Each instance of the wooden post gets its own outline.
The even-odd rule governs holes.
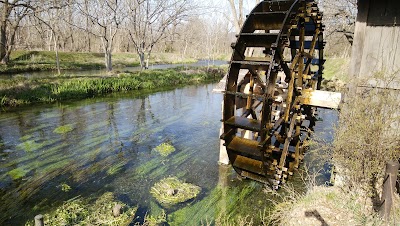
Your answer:
[[[224,165],[229,165],[229,159],[226,148],[224,145],[224,141],[222,140],[220,140],[220,150],[219,159],[218,163]],[[222,122],[220,130],[220,135],[222,135],[224,131],[224,126]],[[224,103],[222,101],[221,105],[221,109],[223,109],[223,106]],[[223,116],[223,110],[222,111],[222,118]]]
[[[35,222],[35,226],[44,226],[44,220],[43,215],[39,214],[38,216],[37,214],[34,218]]]
[[[381,200],[381,205],[379,211],[381,217],[387,220],[389,219],[392,202],[393,193],[395,192],[395,188],[399,167],[399,162],[397,161],[389,161],[386,165],[386,170],[384,182],[383,186],[383,190]]]

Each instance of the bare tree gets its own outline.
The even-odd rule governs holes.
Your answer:
[[[320,0],[320,7],[322,6],[324,14],[323,21],[326,27],[325,36],[327,40],[327,51],[331,54],[337,54],[346,55],[350,53],[350,48],[352,44],[355,24],[357,12],[357,0]]]
[[[126,29],[139,57],[141,66],[143,68],[147,68],[149,59],[152,51],[155,44],[159,43],[165,36],[167,28],[172,25],[181,21],[187,17],[187,13],[191,10],[191,6],[188,1],[174,0],[132,0],[128,7],[129,11],[127,14],[128,20],[126,24]]]
[[[236,32],[236,33],[240,33],[241,28],[244,22],[243,7],[243,0],[238,0],[237,8],[236,5],[235,0],[229,0],[229,3],[231,8],[232,18],[232,22],[234,25]]]
[[[100,38],[102,45],[105,57],[105,64],[107,71],[112,71],[112,53],[114,45],[114,41],[121,24],[125,17],[122,10],[124,7],[124,2],[119,0],[93,0],[89,1],[79,2],[77,6],[81,14],[90,21],[91,25],[90,27],[73,24],[72,25],[77,27],[99,38]]]
[[[236,33],[240,33],[241,28],[245,20],[245,18],[244,16],[246,12],[246,10],[244,6],[244,0],[228,0],[230,7],[231,11],[231,15],[226,17],[230,19],[232,24],[234,25]],[[255,6],[260,3],[260,0],[256,0],[254,1],[247,1],[247,2],[251,9]]]
[[[57,1],[53,1],[53,6],[54,10],[46,10],[34,11],[32,15],[33,19],[34,19],[39,23],[37,24],[42,24],[50,30],[51,37],[49,41],[49,46],[51,46],[50,42],[53,40],[54,44],[54,49],[56,57],[56,65],[58,73],[59,74],[61,74],[59,54],[59,40],[60,34],[63,29],[64,28],[61,28],[64,15],[62,11],[69,2],[64,3],[62,2],[57,3]],[[50,47],[49,50],[50,52]]]
[[[21,20],[26,16],[28,12],[31,8],[30,1],[15,0],[11,1],[5,0],[7,1],[0,1],[0,58],[1,64],[7,64],[9,61],[10,55],[14,45],[15,37],[16,32],[19,26]]]

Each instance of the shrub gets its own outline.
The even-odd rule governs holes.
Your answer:
[[[365,82],[361,81],[355,84],[355,88],[348,92],[340,114],[338,126],[335,130],[333,160],[344,180],[344,184],[351,187],[355,186],[376,193],[376,189],[377,181],[382,181],[386,162],[399,159],[400,155],[399,147],[400,141],[400,125],[399,95],[396,91],[384,88],[390,83],[391,79],[385,79],[380,76],[375,76],[375,81],[381,81],[383,88],[365,88]]]

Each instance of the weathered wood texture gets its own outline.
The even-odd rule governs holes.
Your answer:
[[[386,168],[386,173],[384,181],[383,190],[381,199],[382,203],[380,208],[379,211],[380,215],[387,220],[389,220],[390,212],[391,211],[393,195],[395,191],[396,180],[397,178],[399,167],[399,162],[397,161],[391,161],[387,163]]]
[[[352,77],[366,78],[371,77],[377,73],[382,73],[386,76],[391,78],[395,77],[398,82],[400,78],[400,1],[396,0],[388,0],[384,1],[374,0],[359,0],[358,15],[355,30],[354,40],[352,52],[352,58],[349,72]]]

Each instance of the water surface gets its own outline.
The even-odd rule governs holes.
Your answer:
[[[232,219],[238,215],[254,217],[259,222],[260,215],[270,204],[261,184],[250,180],[239,181],[230,167],[225,167],[217,165],[219,146],[219,134],[222,95],[212,93],[213,85],[201,85],[150,94],[141,94],[137,92],[110,95],[106,97],[48,105],[35,105],[0,113],[0,225],[23,225],[26,220],[55,209],[65,201],[79,195],[84,198],[97,197],[109,191],[114,193],[118,199],[130,205],[139,207],[136,221],[142,221],[144,214],[157,215],[165,209],[169,225],[198,225],[207,222],[213,222],[221,216]],[[198,197],[186,203],[166,208],[159,205],[149,192],[154,183],[168,176],[175,176],[184,181],[200,186],[202,190]],[[331,121],[335,120],[335,114],[326,110],[321,112],[329,119],[318,123],[316,131],[322,133],[332,131]],[[177,150],[166,158],[152,150],[162,143],[171,143]],[[63,191],[62,184],[68,184],[72,190]],[[332,137],[321,135],[328,139]]]

